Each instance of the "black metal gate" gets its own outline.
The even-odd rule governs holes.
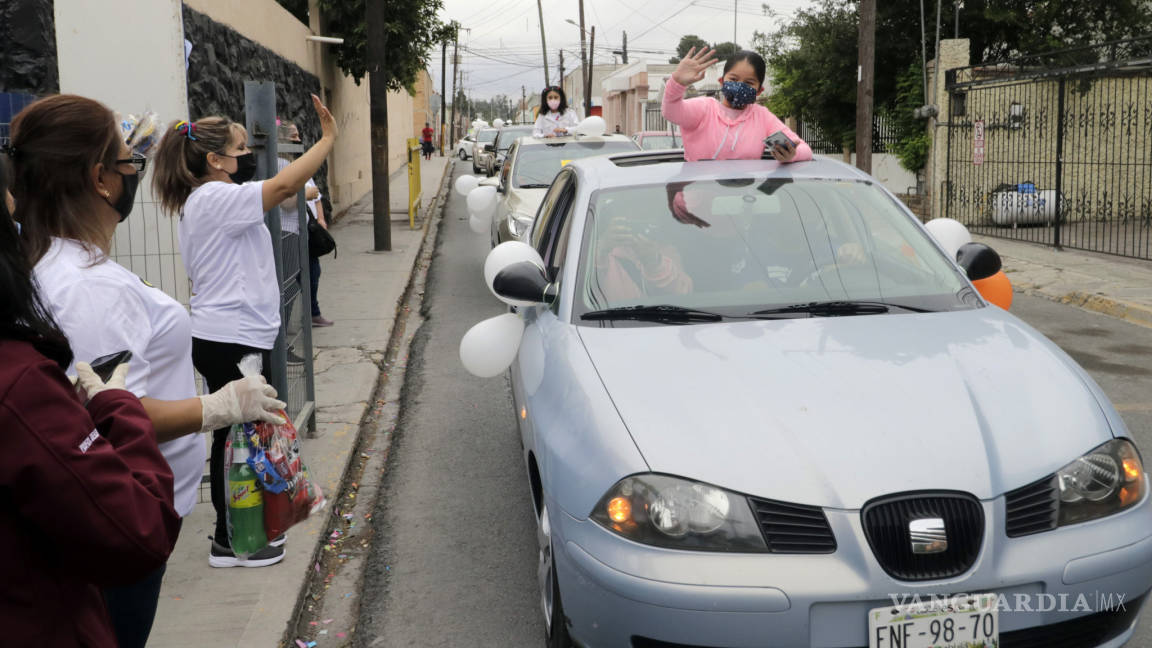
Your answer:
[[[979,234],[1152,260],[1152,36],[946,71],[949,111],[940,117],[947,120],[947,168],[942,184],[944,215],[958,220]]]

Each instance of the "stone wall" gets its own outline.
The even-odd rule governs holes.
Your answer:
[[[275,81],[277,88],[277,102],[280,118],[293,122],[298,126],[305,147],[315,142],[321,137],[321,130],[309,94],[320,94],[320,84],[317,77],[265,47],[243,36],[231,28],[185,6],[183,12],[185,38],[192,43],[187,72],[189,113],[193,119],[209,115],[222,115],[244,123],[244,81]],[[327,162],[314,178],[325,198],[325,208],[330,214]]]
[[[53,0],[2,0],[0,4],[0,92],[13,92],[37,95],[53,94],[59,91]]]

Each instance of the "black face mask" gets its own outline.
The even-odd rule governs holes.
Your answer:
[[[237,163],[237,168],[236,172],[228,174],[231,180],[236,184],[242,184],[252,179],[255,175],[257,165],[254,154],[251,152],[234,157]]]
[[[122,190],[121,195],[114,204],[110,202],[109,203],[120,215],[119,222],[123,222],[129,215],[132,210],[134,204],[134,200],[139,184],[139,173],[133,174],[126,174],[120,173],[122,180]]]

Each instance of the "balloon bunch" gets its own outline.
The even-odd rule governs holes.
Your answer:
[[[494,377],[506,371],[518,355],[524,333],[524,321],[518,312],[508,312],[483,321],[473,326],[461,339],[459,353],[462,364],[468,372],[478,377]],[[543,271],[543,261],[536,250],[523,242],[509,241],[499,245],[490,252],[484,263],[483,273],[485,282],[491,292],[500,300],[511,306],[527,306],[531,303],[502,296],[495,291],[494,282],[500,272],[512,265],[526,261],[535,264]]]
[[[456,191],[465,197],[469,214],[469,225],[473,232],[481,234],[489,231],[494,213],[497,205],[497,188],[491,185],[479,186],[481,179],[475,176],[461,175],[455,182],[454,186]]]
[[[924,227],[936,240],[951,259],[955,260],[961,247],[973,241],[968,229],[960,222],[950,218],[937,218],[927,222]],[[1013,297],[1011,282],[1001,269],[994,276],[972,281],[973,285],[987,301],[1006,310],[1010,308]]]

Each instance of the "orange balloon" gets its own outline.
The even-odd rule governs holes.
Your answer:
[[[1001,270],[993,276],[972,282],[974,286],[986,300],[1006,310],[1010,309],[1013,299],[1013,291],[1011,283],[1005,273]]]

